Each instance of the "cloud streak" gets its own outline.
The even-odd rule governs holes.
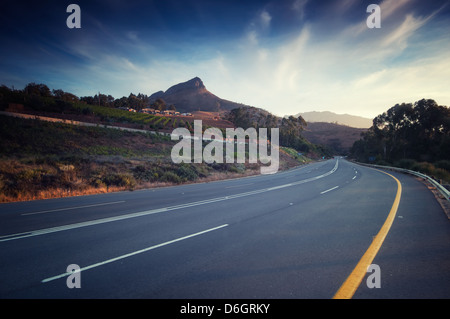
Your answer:
[[[135,19],[95,16],[90,9],[83,17],[83,28],[77,33],[60,28],[56,37],[49,37],[36,48],[12,57],[2,48],[0,54],[3,59],[0,76],[18,86],[18,74],[29,74],[22,77],[23,84],[33,81],[47,83],[54,88],[61,88],[82,96],[104,92],[115,97],[127,96],[130,92],[150,94],[197,76],[201,77],[209,90],[223,98],[264,108],[278,115],[296,114],[301,111],[324,110],[374,117],[396,103],[411,102],[421,98],[439,98],[438,103],[450,105],[450,94],[447,89],[450,72],[448,24],[450,20],[444,5],[434,7],[415,0],[385,0],[380,3],[382,14],[382,29],[368,29],[366,23],[368,13],[358,0],[324,1],[294,0],[259,4],[252,2],[243,8],[232,2],[233,11],[227,12],[225,6],[215,7],[209,2],[197,3],[190,9],[184,1],[172,12],[162,4],[152,4],[152,16],[140,21],[138,12]],[[20,67],[28,61],[35,63],[27,69]],[[18,39],[8,40],[12,47],[17,47]],[[117,12],[129,7],[121,3]],[[121,21],[118,25],[109,21]]]
[[[397,2],[386,0],[381,5],[386,11],[386,26],[382,32],[375,33],[368,29],[365,23],[365,19],[346,28],[333,39],[316,39],[315,24],[308,25],[295,35],[275,47],[263,47],[257,43],[256,53],[263,49],[264,59],[253,59],[254,63],[247,63],[242,72],[253,75],[257,74],[257,85],[246,85],[242,91],[237,91],[235,97],[252,105],[257,105],[271,110],[280,115],[293,114],[300,110],[332,110],[338,113],[348,112],[369,117],[374,117],[396,103],[424,98],[440,98],[448,104],[450,99],[444,88],[443,83],[448,83],[450,72],[448,66],[449,60],[446,56],[448,45],[442,46],[442,41],[422,43],[419,48],[410,42],[432,20],[436,12],[423,17],[417,17],[407,9],[411,1],[405,0]],[[409,61],[402,54],[409,49],[422,58]],[[350,30],[361,30],[357,36],[349,37]],[[441,36],[441,40],[446,38],[445,34]],[[230,64],[229,69],[234,69]]]

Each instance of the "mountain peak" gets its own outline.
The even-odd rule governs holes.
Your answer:
[[[202,81],[199,77],[196,77],[192,79],[186,82],[186,83],[190,83],[194,85],[196,87],[201,88],[205,88],[205,87]]]
[[[199,77],[195,77],[195,78],[185,82],[177,84],[169,88],[165,93],[166,94],[175,94],[184,91],[201,91],[205,92],[206,91],[206,87],[204,85],[202,81]]]
[[[150,96],[150,100],[153,101],[161,97],[167,104],[173,104],[179,110],[187,112],[198,111],[198,110],[210,112],[217,112],[224,111],[243,106],[243,105],[219,98],[215,95],[207,90],[202,80],[198,77],[195,77],[187,81],[177,84],[171,87],[166,91],[158,91]]]

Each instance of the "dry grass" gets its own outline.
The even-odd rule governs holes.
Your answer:
[[[68,197],[88,195],[98,194],[111,192],[115,192],[120,191],[125,189],[117,187],[106,188],[99,188],[91,187],[86,189],[80,190],[65,189],[57,188],[45,190],[40,190],[36,193],[20,193],[15,196],[7,195],[0,193],[0,203],[15,202],[25,201],[42,200],[47,199]]]
[[[194,180],[185,180],[181,182],[161,181],[144,181],[133,178],[132,170],[146,162],[137,160],[108,162],[107,163],[92,161],[81,165],[76,165],[56,163],[52,165],[47,164],[35,165],[34,163],[26,164],[17,160],[2,160],[0,164],[0,174],[2,191],[0,191],[0,203],[38,200],[108,193],[148,189],[174,186],[182,184],[204,183],[260,175],[260,164],[246,164],[243,170],[215,170],[210,168],[206,174]],[[124,186],[112,185],[107,186],[103,181],[112,174],[118,176],[130,176],[134,182]],[[280,156],[280,170],[288,169],[299,165],[299,162],[282,152]],[[4,192],[5,186],[5,177],[8,173],[16,178],[13,187],[14,191]],[[57,176],[57,186],[51,186],[44,187],[43,181],[47,175]],[[25,180],[17,180],[21,176],[32,176]],[[66,183],[64,187],[58,186],[62,181]]]
[[[42,190],[36,190],[33,192],[27,192],[23,191],[18,193],[13,196],[0,193],[0,203],[28,201],[79,196],[91,195],[117,192],[124,191],[130,191],[147,189],[167,187],[180,185],[178,183],[168,182],[143,182],[133,187],[105,186],[99,187],[89,186],[84,184],[83,188],[77,189],[57,188],[53,188]],[[243,173],[216,172],[206,177],[193,181],[188,181],[182,184],[204,183],[230,179],[240,178],[244,177],[258,175],[260,170],[247,170]]]
[[[0,131],[2,151],[0,159],[0,203],[78,196],[179,185],[180,184],[210,182],[260,174],[260,166],[256,164],[193,164],[179,165],[172,162],[170,156],[170,150],[173,145],[172,141],[145,135],[98,128],[86,128],[50,123],[41,123],[37,121],[5,118],[0,118],[3,124]],[[280,152],[280,171],[299,165],[299,161],[284,152]]]

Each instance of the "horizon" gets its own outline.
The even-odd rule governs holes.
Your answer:
[[[28,3],[24,1],[7,1],[0,15],[1,39],[0,58],[0,82],[9,87],[21,88],[32,82],[45,84],[52,89],[61,89],[79,96],[93,96],[99,92],[117,98],[140,93],[149,95],[196,77],[201,78],[208,90],[220,98],[264,109],[278,116],[316,111],[373,118],[399,103],[413,103],[422,99],[433,99],[440,105],[450,105],[450,94],[448,90],[450,74],[449,40],[450,8],[448,0],[439,0],[432,3],[415,0],[356,1],[352,0],[314,2],[309,0],[275,1],[133,1],[84,1],[75,1],[81,8],[81,28],[69,29],[66,25],[68,2]],[[381,6],[381,28],[370,29],[365,23],[369,15],[366,11],[367,6],[374,3]]]

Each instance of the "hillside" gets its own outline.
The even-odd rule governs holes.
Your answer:
[[[160,91],[156,92],[149,96],[152,103],[158,99],[164,100],[167,105],[173,104],[179,112],[192,112],[197,111],[216,112],[225,111],[244,106],[241,104],[222,99],[207,90],[203,82],[198,76],[188,81],[174,85],[165,91],[166,92]]]
[[[174,164],[171,158],[171,149],[176,142],[165,136],[157,134],[131,132],[101,127],[87,127],[29,119],[23,119],[0,115],[0,148],[2,152],[0,158],[0,202],[18,201],[71,196],[158,187],[184,183],[203,182],[260,174],[260,164],[215,163],[185,164]],[[291,168],[310,160],[286,149],[280,152],[280,170]]]
[[[305,138],[304,131],[307,125],[307,124],[301,117],[297,118],[293,116],[285,117],[278,117],[265,110],[254,107],[241,107],[222,114],[225,119],[231,122],[237,127],[241,127],[245,129],[253,127],[254,128],[266,128],[270,131],[273,127],[279,129],[279,140],[280,146],[290,147],[301,153],[306,154],[311,158],[316,158],[331,157],[333,153],[332,150],[324,145],[318,145]]]
[[[329,111],[319,112],[314,111],[312,112],[307,112],[299,113],[294,116],[301,116],[308,122],[321,122],[332,123],[336,124],[345,125],[356,128],[370,128],[372,125],[372,119],[346,114],[337,114]]]
[[[347,154],[354,143],[360,139],[362,133],[367,131],[367,129],[356,128],[337,124],[320,122],[309,122],[306,128],[303,132],[303,135],[310,143],[323,145],[328,147],[340,154]]]

